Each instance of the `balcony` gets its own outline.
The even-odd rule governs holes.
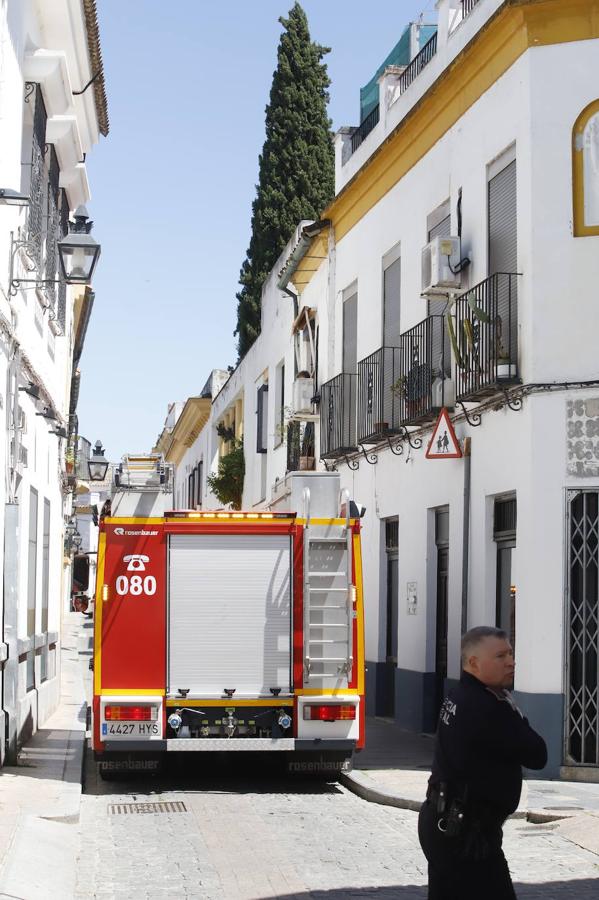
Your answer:
[[[291,421],[287,427],[287,472],[298,471],[310,471],[315,469],[315,449],[314,422]]]
[[[477,4],[478,4],[479,0],[461,0],[462,19],[469,15]]]
[[[399,431],[400,419],[400,402],[394,387],[400,377],[400,347],[383,347],[358,363],[358,442],[366,444],[374,444]]]
[[[320,429],[321,440],[320,455],[323,459],[340,457],[357,450],[356,431],[356,400],[357,374],[342,373],[321,386],[320,399]]]
[[[459,356],[456,368],[456,397],[458,401],[474,402],[496,393],[508,384],[519,383],[517,335],[517,274],[496,273],[460,296],[456,301],[456,340]]]
[[[453,386],[450,380],[451,366],[448,336],[446,332],[444,316],[434,315],[428,317],[401,335],[399,375],[393,389],[398,399],[400,423],[405,426],[421,425],[436,418],[442,407],[454,405]]]

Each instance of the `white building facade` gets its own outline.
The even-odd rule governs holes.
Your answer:
[[[64,552],[65,522],[70,518],[75,478],[77,435],[76,412],[79,373],[74,365],[79,359],[94,299],[90,287],[67,287],[60,277],[57,241],[67,233],[70,215],[90,197],[84,157],[109,127],[94,0],[60,0],[45,4],[5,0],[0,5],[0,256],[4,262],[0,274],[0,390],[5,425],[0,450],[5,475],[0,486],[0,554],[3,570],[3,633],[0,648],[3,697],[0,727],[7,740],[1,744],[0,757],[15,763],[18,745],[42,724],[59,702],[60,619],[71,595],[71,555]],[[9,198],[21,205],[6,205]]]
[[[336,139],[337,195],[316,224],[303,223],[263,289],[262,334],[214,400],[198,437],[213,472],[226,446],[217,432],[243,440],[245,460],[243,507],[267,506],[284,494],[284,472],[297,467],[336,466],[353,497],[368,509],[362,524],[369,712],[392,716],[407,729],[432,732],[445,687],[460,676],[460,633],[476,624],[496,624],[506,629],[517,649],[515,689],[519,703],[547,739],[550,753],[546,774],[599,778],[599,574],[599,374],[595,331],[599,326],[594,294],[599,272],[599,3],[594,0],[439,0],[439,28],[407,67],[392,67],[381,74],[379,107],[356,129],[341,129]],[[426,453],[441,409],[447,408],[461,456],[432,459]],[[432,450],[452,449],[450,428],[446,444],[435,441]]]

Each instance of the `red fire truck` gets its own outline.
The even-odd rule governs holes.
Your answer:
[[[288,495],[267,511],[169,511],[171,473],[158,457],[129,457],[116,474],[110,515],[101,520],[98,556],[94,645],[93,749],[103,776],[127,770],[158,770],[169,752],[285,751],[292,771],[334,771],[364,743],[364,647],[359,516],[335,473],[294,473],[288,477]],[[283,501],[291,512],[278,509]]]

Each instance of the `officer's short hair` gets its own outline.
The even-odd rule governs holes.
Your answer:
[[[487,626],[479,626],[472,628],[463,635],[461,641],[461,652],[462,664],[467,663],[468,658],[484,638],[492,637],[507,640],[508,636],[506,631],[497,627]]]

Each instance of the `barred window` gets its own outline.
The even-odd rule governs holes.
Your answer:
[[[60,227],[60,209],[59,168],[57,156],[53,145],[49,145],[48,150],[47,214],[46,240],[45,247],[45,265],[46,293],[53,308],[56,304],[56,284],[50,283],[57,278],[58,258],[58,243]]]
[[[57,320],[64,335],[66,326],[66,284],[62,279],[58,285]],[[63,237],[68,233],[69,212],[69,205],[66,191],[62,189],[60,197],[59,239]]]
[[[34,94],[33,126],[31,144],[31,155],[29,189],[30,200],[28,222],[28,238],[32,247],[32,257],[40,272],[42,268],[43,236],[45,197],[45,147],[47,115],[40,85],[36,83]]]

